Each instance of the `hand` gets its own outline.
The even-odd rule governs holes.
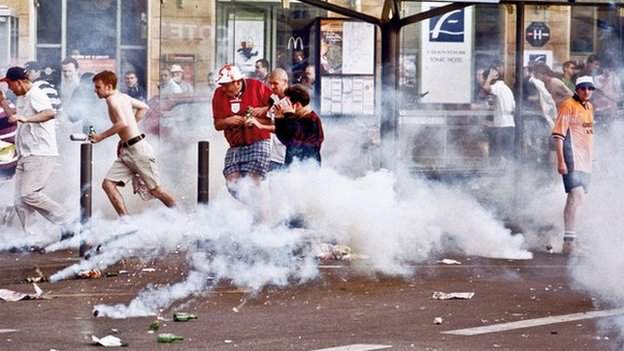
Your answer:
[[[233,126],[244,126],[246,121],[246,119],[244,116],[236,115],[235,115],[230,117],[231,118],[231,122]]]
[[[276,117],[280,118],[284,116],[287,113],[294,113],[295,111],[290,100],[289,99],[285,99],[277,105],[275,106],[276,116]]]
[[[8,119],[9,122],[12,123],[20,122],[25,123],[27,122],[27,119],[23,116],[15,114],[9,116]]]
[[[261,128],[262,124],[255,118],[251,118],[246,121],[246,126],[251,127],[256,126],[254,127]]]
[[[3,90],[0,89],[0,103],[6,100],[6,96]]]
[[[100,134],[96,133],[91,133],[93,134],[89,134],[88,137],[89,141],[94,144],[99,142],[102,140],[102,136]]]
[[[266,113],[267,109],[266,107],[254,107],[256,108],[251,108],[250,107],[252,116],[256,117],[260,117],[264,115]]]
[[[568,172],[567,165],[563,162],[559,162],[558,165],[558,170],[559,174],[564,175],[566,175]]]

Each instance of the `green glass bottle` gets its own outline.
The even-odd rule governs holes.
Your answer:
[[[173,316],[173,320],[176,322],[184,322],[189,321],[194,319],[198,319],[198,317],[196,315],[184,312],[175,312]]]
[[[176,334],[168,333],[162,333],[158,335],[157,342],[160,343],[172,343],[176,341],[180,341],[184,340],[184,337],[175,335]]]

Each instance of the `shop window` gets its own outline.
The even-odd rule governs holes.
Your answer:
[[[98,0],[94,2],[88,1],[68,1],[67,6],[67,55],[91,55],[115,57],[116,45],[117,1],[111,0]]]
[[[38,14],[37,19],[37,39],[39,44],[56,44],[60,45],[61,41],[62,26],[60,24],[62,21],[62,14],[61,0],[46,0],[46,1],[37,1],[37,10]]]
[[[593,7],[573,6],[571,9],[571,20],[570,33],[571,53],[594,53],[595,30],[596,28],[595,21],[595,10]]]
[[[122,45],[135,45],[144,46],[147,38],[147,5],[146,0],[125,0],[121,2],[121,35]]]

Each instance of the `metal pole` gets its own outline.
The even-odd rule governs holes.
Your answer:
[[[381,71],[382,90],[381,117],[380,129],[382,145],[382,166],[389,169],[394,169],[396,163],[398,139],[398,118],[399,114],[398,109],[397,95],[398,87],[398,76],[400,41],[400,28],[398,23],[398,19],[394,19],[387,23],[384,23],[381,27],[381,60],[382,64]]]
[[[524,160],[524,120],[522,115],[524,95],[523,86],[523,78],[524,74],[523,70],[524,52],[524,5],[518,4],[516,7],[516,40],[515,75],[515,80],[514,89],[516,93],[515,130],[515,155],[517,160]]]
[[[198,193],[197,198],[198,204],[207,204],[209,201],[209,168],[210,164],[209,159],[209,141],[200,141],[198,144],[198,181],[197,185]]]
[[[92,214],[92,179],[93,157],[93,145],[89,142],[81,143],[80,156],[80,192],[80,210],[81,231],[84,232],[84,228],[90,226],[90,221]],[[81,258],[84,256],[88,248],[85,242],[81,240],[79,252]]]

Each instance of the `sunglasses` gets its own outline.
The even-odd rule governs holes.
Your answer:
[[[586,90],[593,91],[596,89],[593,87],[580,87],[576,89],[581,90]]]

